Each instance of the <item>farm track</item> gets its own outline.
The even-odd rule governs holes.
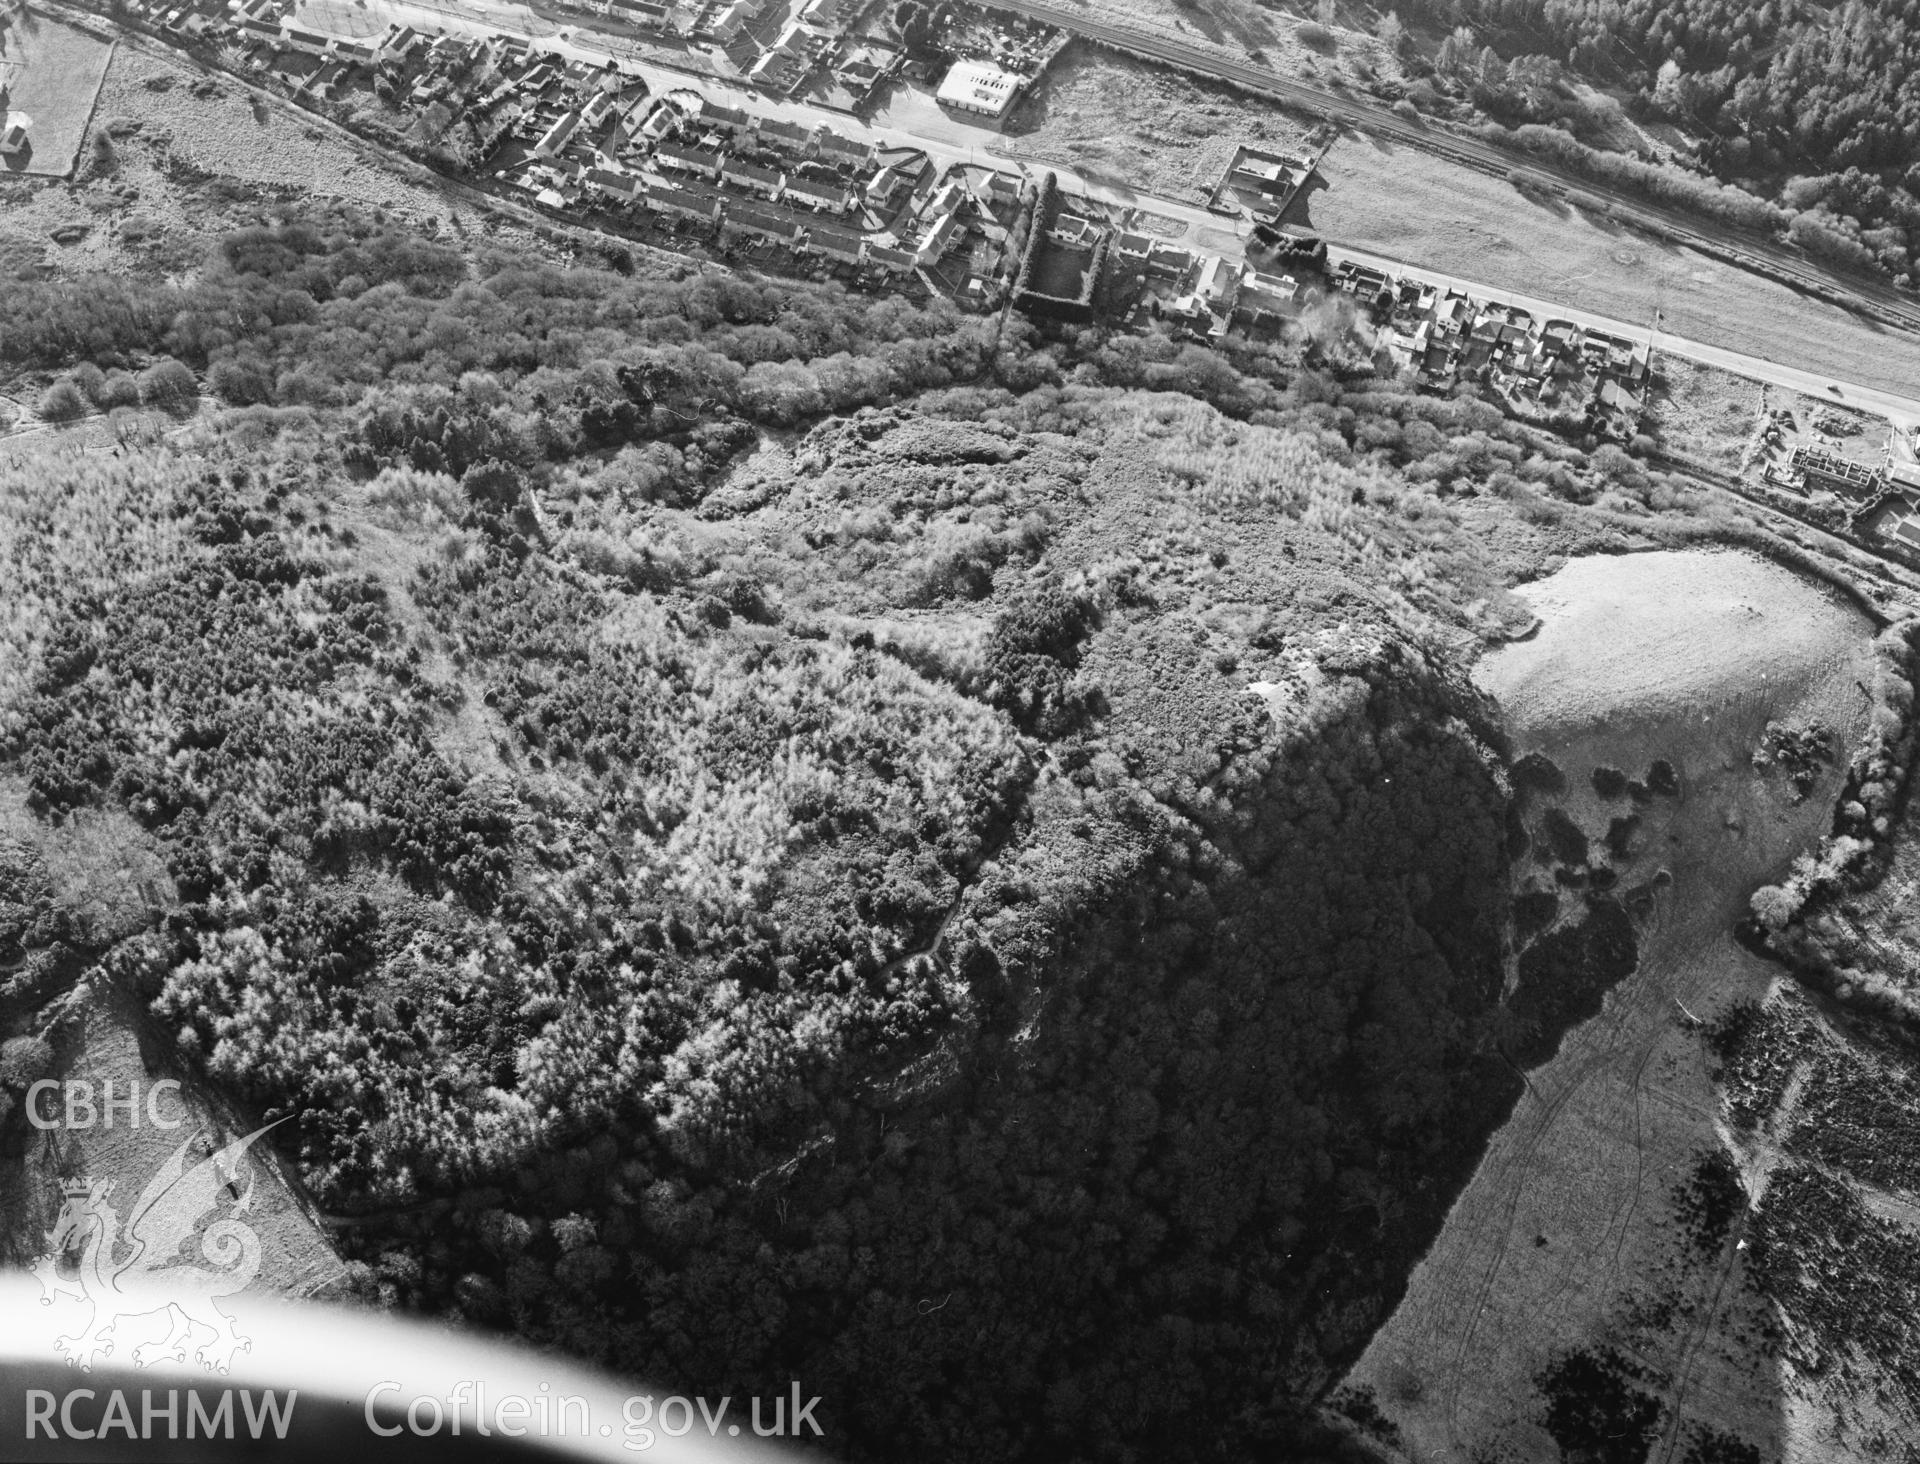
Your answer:
[[[1563,1111],[1596,1077],[1604,1079],[1616,1064],[1615,1049],[1644,1025],[1646,1039],[1626,1088],[1634,1103],[1635,1165],[1632,1201],[1624,1218],[1609,1221],[1607,1234],[1615,1237],[1609,1270],[1616,1275],[1645,1180],[1642,1105],[1646,1068],[1659,1047],[1660,1029],[1646,1022],[1648,1006],[1663,1007],[1670,994],[1664,987],[1633,992],[1631,975],[1614,992],[1601,1016],[1569,1032],[1564,1040],[1586,1040],[1578,1065],[1535,1119],[1521,1149],[1501,1164],[1502,1180],[1508,1185],[1496,1245],[1478,1282],[1449,1374],[1447,1421],[1449,1439],[1457,1450],[1467,1446],[1459,1430],[1459,1407],[1468,1372],[1468,1358],[1493,1289],[1505,1268],[1519,1209],[1528,1192],[1525,1178],[1543,1141],[1555,1127]],[[1664,923],[1668,896],[1662,895],[1649,929],[1641,934],[1643,950]],[[1566,1295],[1573,1282],[1568,1269],[1562,1269],[1548,1309]]]
[[[1429,125],[1408,123],[1384,106],[1290,79],[1252,62],[1237,62],[1197,46],[1120,25],[1090,19],[1070,9],[1029,0],[996,0],[1001,8],[1058,27],[1112,50],[1273,98],[1342,125],[1368,131],[1489,176],[1504,178],[1516,168],[1554,180],[1561,190],[1604,200],[1618,219],[1752,273],[1760,274],[1894,328],[1920,334],[1920,306],[1900,298],[1891,288],[1830,273],[1785,248],[1761,242],[1732,229],[1716,229],[1692,215],[1566,171],[1534,155]]]

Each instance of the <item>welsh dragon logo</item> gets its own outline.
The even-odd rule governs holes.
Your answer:
[[[258,1235],[241,1217],[251,1209],[255,1175],[246,1151],[272,1124],[194,1162],[190,1157],[200,1138],[188,1138],[144,1188],[123,1227],[112,1203],[113,1181],[79,1178],[62,1184],[63,1204],[48,1235],[48,1250],[30,1268],[43,1287],[43,1306],[65,1296],[88,1306],[86,1325],[55,1342],[70,1364],[89,1372],[95,1360],[144,1335],[130,1355],[139,1368],[161,1359],[194,1360],[225,1374],[236,1352],[252,1347],[214,1300],[243,1291],[258,1273],[261,1251]],[[153,1335],[164,1320],[166,1332],[156,1341]]]

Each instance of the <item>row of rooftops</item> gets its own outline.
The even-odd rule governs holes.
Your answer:
[[[653,148],[652,157],[657,166],[710,178],[722,178],[737,185],[763,192],[770,197],[790,196],[812,207],[844,212],[854,204],[854,193],[842,182],[807,177],[803,174],[772,168],[711,149],[660,142]]]
[[[844,136],[824,124],[812,126],[757,115],[699,96],[688,112],[688,122],[698,129],[718,132],[733,140],[751,140],[764,147],[780,150],[798,157],[815,156],[823,160],[860,167],[873,163],[877,152],[873,144]]]
[[[1476,298],[1458,289],[1411,279],[1394,279],[1383,272],[1348,260],[1337,263],[1332,272],[1333,283],[1377,310],[1385,307],[1396,334],[1418,342],[1420,348],[1475,342],[1510,352],[1520,350],[1541,363],[1565,358],[1585,369],[1638,383],[1647,377],[1652,347],[1562,319],[1537,319],[1527,309],[1507,303]]]
[[[610,169],[594,168],[585,173],[586,184],[622,202],[695,219],[848,262],[867,264],[903,274],[924,260],[916,252],[880,244],[854,227],[773,203],[745,198],[699,182],[670,183]]]
[[[915,245],[886,242],[832,216],[850,210],[858,193],[839,179],[821,178],[697,144],[655,139],[652,154],[656,167],[693,175],[681,181],[577,162],[565,156],[578,138],[598,127],[618,104],[612,87],[623,84],[645,94],[644,84],[624,77],[611,60],[603,68],[537,51],[523,38],[497,35],[486,39],[430,37],[408,26],[392,25],[382,36],[365,42],[332,37],[278,22],[273,0],[230,0],[235,25],[274,47],[340,63],[323,69],[330,76],[356,64],[370,69],[388,63],[454,71],[462,61],[489,57],[509,73],[477,106],[487,111],[514,94],[544,98],[558,82],[584,93],[557,112],[540,107],[540,135],[533,144],[532,187],[544,201],[566,204],[582,183],[637,206],[694,218],[823,256],[903,275],[935,261],[965,227],[963,189],[956,181],[937,197],[944,208],[924,208],[921,217],[932,220]],[[689,102],[676,102],[689,128],[799,161],[815,160],[862,170],[884,163],[868,184],[891,199],[897,182],[914,180],[872,143],[846,136],[825,125],[811,126],[753,114],[697,94]],[[1019,192],[1019,184],[996,173],[984,187],[991,197]],[[757,198],[709,186],[720,179],[761,196]]]
[[[1386,349],[1430,388],[1445,389],[1463,377],[1485,374],[1517,410],[1542,410],[1566,388],[1579,393],[1597,430],[1624,437],[1637,430],[1651,367],[1651,346],[1562,319],[1538,319],[1522,306],[1472,297],[1462,290],[1394,276],[1346,259],[1331,269],[1330,279],[1390,326]]]

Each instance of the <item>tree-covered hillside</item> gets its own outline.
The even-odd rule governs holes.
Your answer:
[[[129,816],[171,883],[137,934],[36,917],[0,992],[11,1032],[75,978],[138,991],[173,1062],[269,1119],[354,1258],[367,1300],[464,1315],[675,1385],[747,1394],[803,1377],[837,1446],[856,1458],[1203,1458],[1307,1445],[1306,1408],[1385,1313],[1541,1039],[1501,1010],[1510,804],[1497,734],[1460,658],[1519,625],[1504,585],[1559,550],[1658,536],[1698,499],[1619,453],[1599,462],[1476,401],[1412,395],[1337,331],[1214,353],[1159,337],[1059,332],[728,276],[655,281],[419,244],[366,219],[326,215],[228,237],[189,280],[23,284],[0,311],[0,354],[73,409],[0,445],[0,791],[26,844],[91,808]]]

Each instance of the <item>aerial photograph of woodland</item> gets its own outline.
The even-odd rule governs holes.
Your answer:
[[[856,1464],[1920,1464],[1920,807],[1909,803],[1920,658],[1920,4],[1886,0],[0,0],[0,1460],[808,1459]]]

